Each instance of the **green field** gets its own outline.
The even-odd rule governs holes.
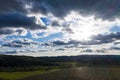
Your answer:
[[[107,56],[101,55],[103,56],[97,55],[99,56],[93,55],[73,56],[69,56],[51,57],[38,57],[20,56],[13,56],[1,55],[0,58],[0,80],[120,80],[120,56],[116,55],[105,55]]]
[[[41,74],[47,73],[50,72],[57,71],[59,69],[51,69],[49,70],[43,70],[29,71],[25,71],[19,72],[21,71],[15,72],[0,72],[0,80],[15,80],[27,77],[36,75]]]
[[[22,79],[20,80],[120,80],[120,68],[118,67],[78,67],[80,68],[65,69],[58,71],[44,74],[40,75],[38,75]]]
[[[120,80],[120,67],[75,67],[77,68],[73,67],[75,68],[65,69],[58,69],[42,70],[31,71],[21,72],[0,72],[0,80]]]

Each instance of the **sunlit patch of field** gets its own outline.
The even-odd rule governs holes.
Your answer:
[[[85,67],[81,68],[73,69],[74,73],[73,71],[74,75],[76,75],[76,77],[79,77],[86,80],[120,80],[120,68],[118,67]]]

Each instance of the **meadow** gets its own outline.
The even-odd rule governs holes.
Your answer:
[[[13,56],[1,55],[0,58],[0,80],[120,80],[120,56],[116,55],[111,55],[107,56],[103,55],[102,56],[98,55],[99,56],[94,55],[88,56],[89,55],[75,56],[69,56],[51,57],[38,57],[20,56]]]
[[[56,69],[42,70],[26,71],[8,72],[0,72],[0,80],[120,80],[120,67],[72,67],[74,68],[64,69]]]
[[[50,69],[48,70],[40,70],[26,71],[22,71],[8,72],[0,72],[0,80],[17,80],[23,78],[29,77],[32,76],[36,75],[40,74],[38,75],[51,72],[59,70],[57,69]]]
[[[22,79],[19,80],[120,80],[120,67],[81,67],[77,68],[65,69],[54,72],[44,74],[40,75],[36,75],[36,76],[29,77]]]

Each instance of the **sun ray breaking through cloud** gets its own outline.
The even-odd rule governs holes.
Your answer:
[[[120,14],[119,16],[120,11],[119,4],[120,6],[120,1],[118,0],[100,0],[102,1],[94,0],[88,0],[90,1],[82,0],[76,0],[78,1],[70,0],[62,0],[58,1],[54,0],[50,1],[51,0],[26,0],[22,1],[14,0],[10,0],[10,2],[7,0],[1,0],[0,3],[0,54],[24,55],[39,56],[49,56],[72,55],[93,54],[119,54],[120,50]]]

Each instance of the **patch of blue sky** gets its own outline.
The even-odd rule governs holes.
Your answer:
[[[39,36],[44,36],[45,32],[40,32],[42,33],[36,33],[38,37]]]
[[[120,27],[119,26],[115,26],[111,28],[110,31],[113,32],[120,32]]]
[[[27,31],[27,34],[24,36],[12,35],[6,36],[5,40],[6,39],[8,40],[17,39],[24,38],[33,39],[33,38],[30,31]]]
[[[26,36],[20,36],[14,35],[6,36],[6,38],[4,39],[9,40],[15,40],[23,38],[31,39],[31,40],[39,42],[45,42],[55,38],[62,38],[63,33],[61,32],[49,35],[45,37],[37,38],[32,37],[31,32],[28,31]],[[37,35],[41,36],[45,34],[44,32],[40,33],[37,33]]]
[[[62,38],[63,34],[64,33],[60,32],[58,33],[52,34],[46,37],[40,38],[34,38],[35,41],[44,42],[49,41],[56,38]]]
[[[4,44],[6,42],[0,41],[0,44]]]
[[[51,20],[48,18],[42,17],[40,18],[45,25],[48,26],[51,24]]]
[[[22,36],[14,35],[10,35],[5,37],[5,40],[13,40],[16,39],[14,40],[24,38],[32,39],[32,36],[30,32],[28,31],[26,35],[27,36]]]

